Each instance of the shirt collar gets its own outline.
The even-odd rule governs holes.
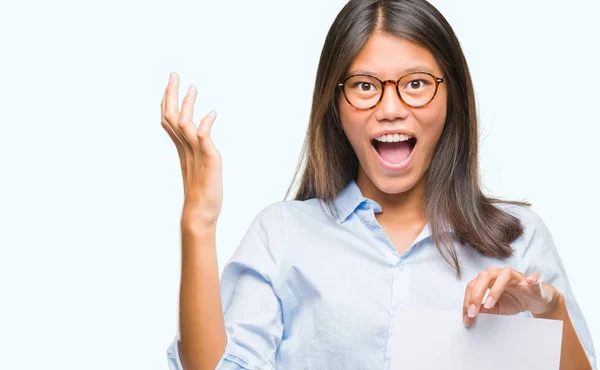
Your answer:
[[[382,207],[376,202],[363,196],[355,180],[351,180],[347,185],[337,196],[335,202],[337,208],[339,212],[338,217],[339,222],[341,223],[345,222],[348,218],[357,208],[363,204],[372,206],[376,214],[382,211]],[[427,223],[421,233],[416,239],[423,239],[431,235],[429,223]],[[449,225],[448,226],[450,234],[454,234],[453,228]]]
[[[350,215],[363,203],[372,203],[375,213],[381,212],[382,208],[377,202],[363,196],[359,188],[354,180],[351,180],[348,184],[337,196],[335,202],[339,212],[338,217],[340,223],[345,222]]]

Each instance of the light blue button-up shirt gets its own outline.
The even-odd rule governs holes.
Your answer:
[[[466,285],[480,272],[490,266],[510,266],[526,274],[541,271],[545,281],[557,288],[565,297],[571,320],[593,366],[597,370],[593,343],[583,315],[574,297],[550,233],[541,218],[529,208],[502,204],[498,206],[519,218],[525,227],[525,233],[512,243],[514,256],[502,260],[482,256],[474,250],[455,241],[455,246],[464,274],[461,280],[437,251],[427,224],[407,252],[400,255],[376,219],[374,214],[383,211],[378,203],[363,196],[353,180],[334,200],[339,212],[336,218],[322,210],[328,207],[317,200],[279,202],[268,206],[256,216],[232,257],[225,266],[221,278],[221,292],[227,336],[227,347],[216,369],[390,369],[390,347],[395,306],[438,308],[461,311]],[[173,370],[183,370],[178,353],[178,343],[175,337],[167,351],[169,367]]]

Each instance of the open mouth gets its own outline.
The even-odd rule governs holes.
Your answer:
[[[384,161],[392,165],[399,165],[405,162],[410,156],[416,145],[417,140],[413,136],[410,139],[402,141],[392,142],[382,142],[375,139],[372,140],[372,144],[379,155]]]

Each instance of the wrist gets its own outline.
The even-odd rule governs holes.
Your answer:
[[[549,305],[549,309],[545,312],[537,314],[533,314],[533,317],[538,318],[559,320],[563,320],[567,314],[566,302],[564,296],[560,292],[556,291],[555,296],[551,301],[551,304]]]
[[[218,219],[218,215],[214,215],[213,213],[207,212],[199,207],[186,207],[184,206],[181,217],[181,222],[182,226],[187,227],[192,227],[211,228],[216,226]]]
[[[196,234],[207,234],[216,233],[217,219],[194,216],[188,215],[183,215],[180,222],[181,231]]]

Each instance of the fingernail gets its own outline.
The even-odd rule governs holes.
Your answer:
[[[172,84],[175,80],[175,75],[174,73],[170,73],[169,82],[169,84]]]
[[[474,318],[477,310],[477,307],[473,304],[471,304],[468,309],[468,315],[470,318]]]
[[[465,314],[463,317],[463,321],[465,325],[468,325],[468,316]]]
[[[207,116],[207,117],[211,119],[215,117],[216,113],[213,109]]]
[[[493,297],[489,296],[488,297],[484,305],[485,308],[489,309],[493,307],[493,303],[494,303]]]
[[[187,94],[192,94],[194,92],[195,88],[193,84],[189,87]]]

